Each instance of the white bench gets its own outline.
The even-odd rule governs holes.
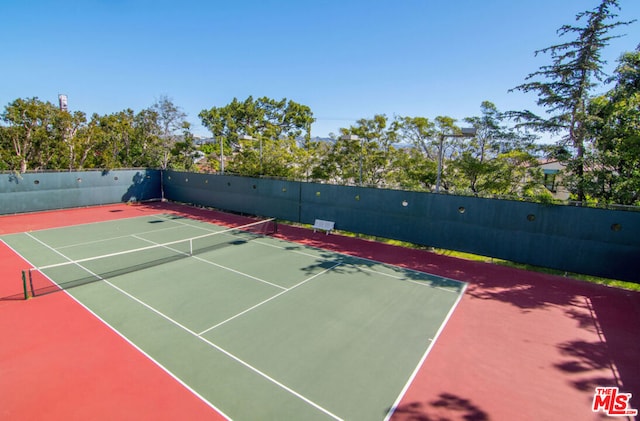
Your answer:
[[[314,233],[318,230],[322,230],[326,231],[327,236],[334,228],[335,222],[333,221],[322,220],[320,219],[315,219],[314,226],[313,224]]]

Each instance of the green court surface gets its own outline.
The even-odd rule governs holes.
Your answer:
[[[285,241],[272,236],[237,231],[191,219],[165,214],[2,236],[2,240],[35,267],[75,262],[30,272],[35,293],[57,290],[50,282],[61,285],[66,292],[224,416],[237,420],[276,419],[328,419],[373,420],[386,418],[431,347],[464,291],[465,283]],[[200,240],[175,242],[205,235],[204,241],[216,240],[199,247]],[[32,299],[47,300],[46,293]]]

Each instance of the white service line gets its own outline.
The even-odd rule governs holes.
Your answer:
[[[337,264],[318,273],[279,293],[249,308],[219,323],[199,333],[198,336],[202,335],[232,320],[280,296],[302,285],[323,274],[329,271],[342,264],[343,263],[337,263]]]
[[[127,234],[119,236],[104,238],[97,240],[89,241],[80,243],[76,243],[62,246],[60,246],[56,249],[63,249],[77,247],[91,244],[95,244],[119,239],[128,238],[132,236],[158,232],[176,229],[183,228],[180,226],[174,226],[172,227],[167,227],[159,229],[141,232],[136,233],[132,234]]]
[[[200,230],[203,230],[211,233],[220,231],[233,227],[226,227],[207,222],[205,222],[206,224],[221,227],[221,229],[214,229],[208,228],[198,225],[186,223],[186,222],[171,218],[170,215],[162,214],[157,217],[165,220],[169,222],[173,222],[182,226],[186,226]],[[185,218],[191,221],[194,219]],[[197,221],[200,222],[202,221]]]
[[[199,261],[221,268],[237,274],[280,289],[286,290],[287,288],[251,275],[247,274],[225,266],[207,260],[194,255],[190,255],[186,253],[176,249],[166,246],[162,246],[162,243],[157,243],[147,239],[134,235],[131,236],[138,239],[152,244],[157,245],[177,253],[189,256]]]

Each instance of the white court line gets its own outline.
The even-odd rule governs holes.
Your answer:
[[[445,277],[438,275],[434,275],[429,273],[414,269],[382,262],[371,259],[364,257],[346,254],[335,252],[337,254],[341,254],[348,257],[371,262],[384,265],[389,266],[397,267],[403,270],[420,274],[424,274],[434,276],[449,281],[461,284],[463,285],[463,288],[466,288],[467,283],[454,279]]]
[[[182,254],[185,256],[188,256],[200,261],[229,271],[237,274],[274,287],[284,290],[287,288],[276,284],[262,279],[239,271],[214,262],[209,261],[200,257],[193,255],[192,256],[182,251],[172,248],[167,245],[162,245],[162,243],[157,243],[151,240],[150,240],[134,235],[132,236],[138,239],[152,244],[157,245],[177,253]]]
[[[333,261],[336,259],[328,259],[324,257],[309,253],[298,250],[292,250],[286,247],[276,245],[267,243],[258,240],[253,242],[254,243],[270,247],[287,251],[292,253],[299,254],[304,256],[311,257],[321,260],[328,261]],[[285,240],[281,240],[289,243],[298,245],[302,247],[310,247],[308,246],[303,246],[291,241]],[[324,249],[316,248],[311,248],[319,251],[324,251]],[[339,254],[339,253],[327,250],[327,252],[334,254]]]
[[[292,290],[341,265],[342,265],[342,262],[337,262],[332,266],[288,288],[283,287],[279,285],[270,282],[236,270],[201,258],[197,256],[190,256],[205,263],[213,265],[251,279],[274,286],[283,290],[279,293],[258,303],[231,317],[211,327],[210,327],[199,333],[196,335],[200,336],[241,316]],[[154,244],[159,244],[150,240],[133,235],[136,238]],[[170,250],[182,254],[187,255],[187,254],[169,247],[165,247]]]
[[[394,403],[389,410],[383,421],[387,421],[391,418],[410,386],[413,382],[419,371],[422,367],[428,355],[431,351],[436,342],[461,300],[466,290],[467,284],[463,282],[463,287],[459,294],[459,296],[451,307],[449,311],[438,330],[432,339],[430,337],[430,343],[425,352],[420,360]]]
[[[174,227],[169,227],[153,230],[140,232],[118,236],[105,238],[102,238],[98,240],[89,241],[80,243],[76,243],[57,247],[58,250],[63,249],[76,247],[88,245],[92,244],[103,243],[108,241],[121,239],[126,238],[133,236],[146,234],[150,233],[154,233],[183,228],[180,226],[172,226]]]
[[[198,336],[202,335],[236,318],[241,316],[270,301],[300,286],[325,273],[329,271],[342,264],[343,263],[336,263],[335,265],[322,271],[322,272],[316,274],[283,291],[253,306],[223,321],[199,333]]]
[[[61,226],[57,227],[47,228],[35,230],[29,232],[44,232],[61,229],[65,229],[67,228],[85,226],[97,224],[103,224],[109,222],[115,222],[125,220],[141,219],[145,218],[158,217],[164,214],[153,214],[151,215],[143,215],[130,217],[111,220],[106,220],[90,222]],[[70,209],[60,209],[60,211],[68,210]],[[14,234],[19,234],[18,232]]]
[[[177,224],[190,227],[209,232],[215,232],[222,231],[229,228],[234,228],[232,227],[226,227],[212,223],[208,222],[204,222],[205,224],[220,227],[220,229],[213,229],[202,226],[187,223],[183,221],[172,219],[166,214],[162,214],[158,216],[158,217]],[[185,217],[182,219],[186,219],[190,221],[198,222],[202,223],[202,221],[195,220],[190,218]]]
[[[430,284],[429,279],[421,280],[408,279],[403,276],[399,276],[382,272],[368,268],[358,266],[354,264],[350,264],[356,267],[363,271],[365,271],[392,278],[400,281],[407,282],[426,287],[437,289],[445,292],[458,294],[460,292],[458,290],[454,290],[439,286]],[[397,266],[394,266],[406,271],[410,271],[416,273],[422,273],[424,272],[415,271]],[[454,281],[463,285],[467,284],[460,281]],[[446,279],[441,277],[437,275],[431,275],[439,278]],[[429,275],[431,274],[423,273]]]
[[[124,290],[115,285],[106,279],[94,273],[80,264],[75,262],[67,256],[43,242],[27,233],[26,234],[30,237],[69,261],[72,262],[85,271],[141,305],[168,321],[209,345],[220,352],[274,384],[300,399],[325,414],[336,420],[342,420],[341,418],[324,408],[297,392],[246,362],[212,342],[200,336],[188,328],[146,303]]]
[[[38,230],[34,232],[44,232],[52,230],[64,229],[89,225],[116,223],[124,221],[149,218],[147,219],[157,218],[166,220],[168,222],[178,222],[166,217],[165,214],[157,214],[153,215],[147,215],[121,219],[113,220],[92,222],[81,224]],[[157,229],[118,236],[113,237],[103,238],[96,240],[60,246],[56,249],[63,249],[104,242],[117,239],[126,238],[132,235],[140,235],[148,233],[152,233],[175,229],[181,228],[181,225],[177,225],[172,227],[166,227]],[[205,229],[203,228],[182,223],[184,225],[199,229]]]
[[[112,331],[162,370],[168,375],[175,380],[208,406],[227,419],[232,419],[212,403],[183,381],[153,357],[130,340],[100,316],[67,291],[61,288],[61,291],[71,299],[95,317]],[[1,239],[0,240],[4,244],[18,256],[24,260],[31,268],[36,266]],[[24,233],[38,242],[62,256],[68,259],[68,258],[40,240],[27,233]],[[50,281],[54,285],[59,286],[56,282],[47,275],[43,273],[41,274]]]
[[[104,242],[118,239],[127,238],[131,236],[153,233],[182,228],[184,226],[213,233],[213,232],[224,231],[224,227],[218,230],[187,223],[178,220],[172,219],[166,214],[156,214],[152,215],[141,216],[116,220],[94,222],[69,226],[40,230],[37,232],[55,229],[63,229],[78,226],[109,223],[113,222],[116,223],[119,221],[144,218],[155,218],[164,220],[167,222],[171,222],[176,224],[175,226],[156,229],[118,236],[80,243],[71,244],[57,247],[57,249],[63,249]]]

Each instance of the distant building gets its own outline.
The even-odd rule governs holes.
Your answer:
[[[215,139],[211,137],[206,137],[206,138],[195,136],[194,139],[194,141],[196,145],[200,145],[204,144],[211,143],[215,142]]]
[[[566,166],[556,160],[541,160],[539,166],[542,170],[544,175],[544,185],[551,193],[555,200],[568,200],[570,196],[570,192],[566,188],[563,183],[563,174]]]

